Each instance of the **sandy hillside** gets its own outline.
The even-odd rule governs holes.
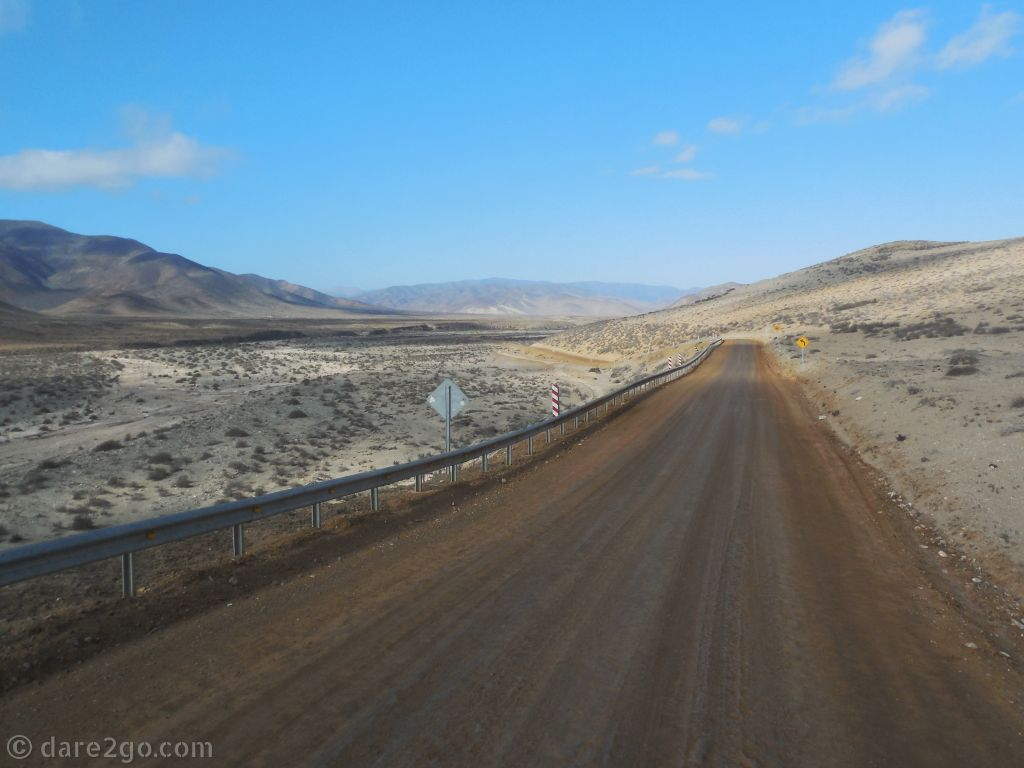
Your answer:
[[[1016,579],[1024,572],[1024,239],[975,243],[895,242],[869,248],[809,268],[746,286],[726,286],[721,292],[685,306],[579,327],[545,340],[545,347],[611,362],[640,354],[654,358],[692,339],[717,335],[761,338],[770,343],[785,367],[801,378],[821,409],[822,423],[831,425],[888,475],[914,508],[932,516],[946,535],[960,545]],[[813,340],[804,365],[792,343],[799,333]]]

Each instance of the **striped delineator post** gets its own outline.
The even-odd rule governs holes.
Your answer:
[[[552,384],[550,389],[551,397],[551,414],[552,418],[557,418],[560,413],[560,400],[559,385],[555,383]]]

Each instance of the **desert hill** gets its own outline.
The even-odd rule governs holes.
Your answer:
[[[717,297],[644,315],[589,324],[545,339],[545,345],[576,354],[607,359],[645,357],[647,364],[665,366],[665,354],[699,338],[716,336],[751,337],[765,341],[779,365],[802,382],[823,428],[831,427],[867,460],[883,471],[911,517],[922,514],[936,522],[941,533],[932,551],[945,554],[950,547],[977,557],[1024,592],[1024,326],[1024,242],[1023,238],[986,242],[901,241],[874,246],[817,265],[721,293]],[[811,343],[803,362],[793,343],[798,334],[806,335]]]
[[[925,241],[902,241],[873,246],[817,265],[747,285],[733,283],[706,290],[691,301],[685,298],[675,306],[638,317],[623,318],[581,326],[547,340],[548,344],[579,354],[611,358],[671,348],[686,340],[714,335],[764,332],[777,322],[787,331],[812,329],[841,331],[847,328],[871,329],[881,322],[889,335],[914,334],[915,324],[952,321],[970,329],[979,322],[997,324],[988,314],[1001,308],[991,305],[995,295],[1010,295],[1009,315],[1018,317],[1006,327],[1014,328],[1024,323],[1011,308],[1024,290],[1024,238],[980,243],[944,243]]]
[[[593,281],[566,283],[490,278],[438,283],[398,286],[357,294],[358,298],[369,303],[412,311],[439,313],[465,313],[495,315],[528,315],[610,317],[638,314],[667,306],[683,295],[698,290],[638,284],[606,283]]]
[[[212,316],[293,316],[328,311],[381,312],[359,301],[337,299],[282,281],[274,281],[254,275],[237,275],[194,262],[177,254],[161,253],[135,240],[110,236],[83,236],[41,222],[0,220],[0,300],[22,309],[51,314],[148,315],[176,314]]]

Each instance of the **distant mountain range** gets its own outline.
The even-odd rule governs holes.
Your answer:
[[[356,300],[335,297],[284,281],[267,279],[256,275],[238,275],[199,264],[179,255],[159,252],[135,240],[109,236],[83,236],[37,221],[0,220],[0,302],[25,310],[61,315],[164,315],[279,317],[346,313],[375,314],[385,311]]]
[[[402,313],[615,317],[636,314],[666,307],[700,289],[682,290],[674,287],[623,283],[582,282],[560,283],[499,278],[391,287],[379,290],[338,289],[333,295],[297,284],[253,274],[236,274],[199,264],[180,255],[160,252],[135,240],[118,237],[80,235],[37,221],[0,220],[0,315],[19,310],[62,316],[82,315],[230,317],[286,317]]]
[[[625,283],[581,282],[557,283],[553,282],[491,278],[487,279],[399,286],[348,295],[368,303],[414,312],[483,314],[490,315],[535,315],[558,316],[610,317],[636,314],[668,306],[681,297],[700,289],[680,289],[676,287]]]

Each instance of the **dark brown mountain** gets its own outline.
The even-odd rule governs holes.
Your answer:
[[[275,317],[383,313],[382,309],[355,300],[334,298],[307,288],[254,275],[237,275],[194,262],[177,254],[161,253],[135,240],[109,236],[83,236],[41,222],[0,220],[0,301],[22,309],[51,314],[238,316]]]

